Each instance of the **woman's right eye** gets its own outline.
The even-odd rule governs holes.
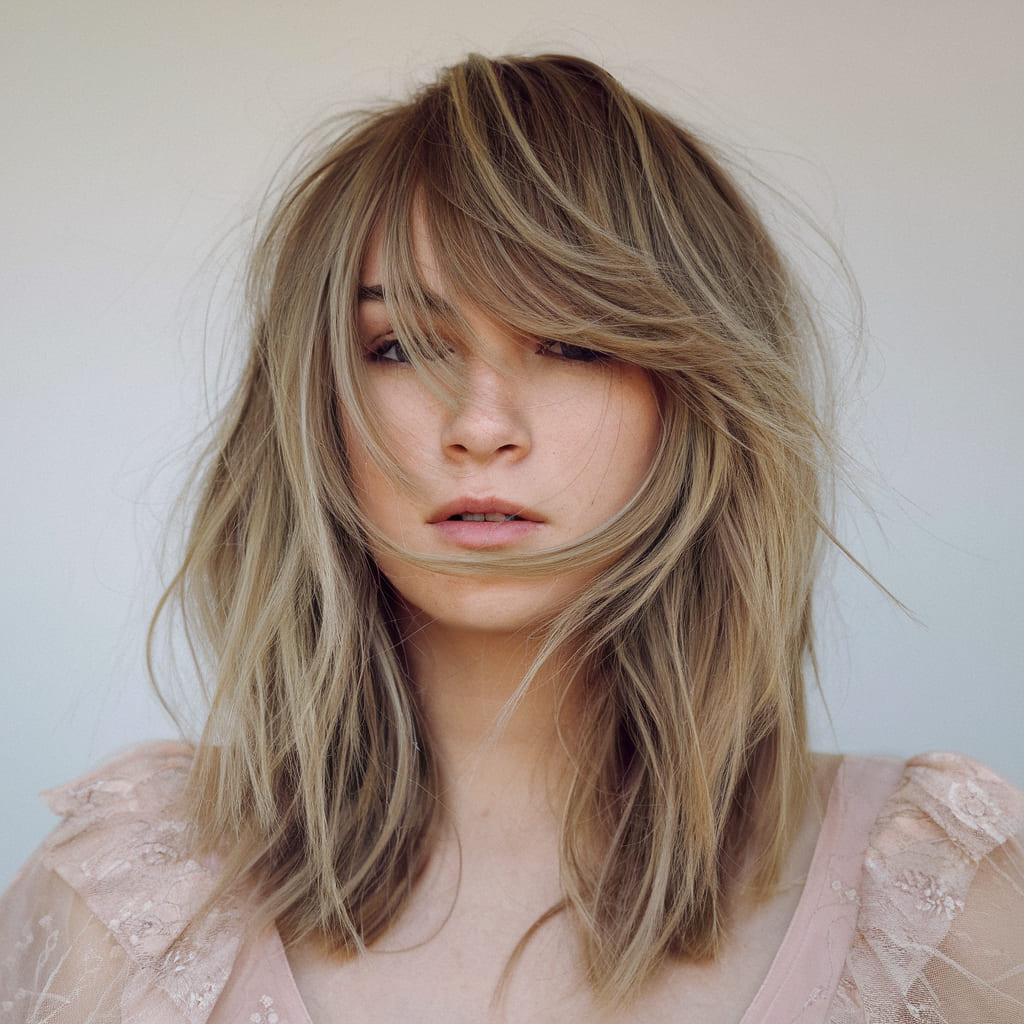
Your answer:
[[[565,342],[548,340],[542,340],[537,350],[537,355],[551,355],[570,362],[585,362],[606,361],[608,358],[604,353],[581,346]]]
[[[408,363],[409,361],[399,340],[393,337],[381,340],[370,350],[369,354],[371,361],[382,362]]]

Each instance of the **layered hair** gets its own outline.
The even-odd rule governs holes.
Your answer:
[[[663,424],[660,446],[641,492],[612,522],[569,546],[529,556],[484,555],[444,561],[404,551],[399,555],[445,573],[541,575],[592,561],[596,577],[565,610],[537,627],[539,658],[567,658],[586,690],[561,834],[563,910],[579,931],[585,975],[601,999],[628,999],[668,957],[712,957],[722,939],[724,895],[741,875],[769,892],[797,827],[809,787],[803,677],[811,651],[811,599],[824,523],[821,495],[829,477],[830,441],[814,402],[817,335],[807,305],[758,214],[706,145],[588,61],[567,56],[491,59],[471,55],[406,102],[348,120],[283,194],[253,255],[248,292],[251,338],[248,361],[205,465],[186,557],[161,607],[180,606],[207,680],[211,707],[189,786],[201,847],[221,853],[226,882],[253,877],[286,942],[317,934],[336,950],[360,951],[395,921],[426,861],[439,814],[436,767],[404,661],[393,595],[369,551],[383,541],[358,512],[340,426],[342,416],[405,487],[370,414],[356,324],[360,264],[378,240],[388,312],[414,369],[442,394],[459,388],[457,361],[438,359],[436,302],[417,265],[412,224],[426,228],[449,302],[467,303],[522,335],[583,347],[645,369],[656,384]]]

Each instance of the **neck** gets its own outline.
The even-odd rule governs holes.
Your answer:
[[[447,628],[435,622],[419,623],[406,634],[406,656],[439,770],[443,803],[461,829],[490,816],[489,810],[500,805],[505,820],[534,819],[556,823],[571,769],[568,747],[574,735],[575,681],[550,658],[524,688],[523,683],[538,654],[538,642],[523,634],[500,634]]]

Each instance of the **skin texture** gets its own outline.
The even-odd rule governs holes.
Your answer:
[[[819,801],[812,801],[776,897],[764,905],[737,905],[727,947],[713,964],[668,964],[635,1006],[607,1012],[595,1006],[579,975],[575,933],[565,915],[557,915],[530,940],[501,1000],[492,1001],[510,954],[527,929],[561,898],[558,845],[560,817],[571,769],[577,687],[552,663],[519,695],[516,689],[534,654],[530,627],[585,586],[598,569],[592,566],[549,578],[464,578],[422,570],[379,550],[375,556],[404,603],[405,655],[438,768],[442,814],[427,867],[403,913],[365,955],[339,960],[310,940],[288,950],[295,981],[316,1024],[347,1020],[464,1020],[737,1022],[766,972],[799,897],[833,768],[821,770]],[[388,450],[416,484],[404,490],[371,458],[356,432],[344,426],[356,495],[363,513],[390,540],[413,552],[464,556],[482,548],[532,552],[573,541],[608,521],[634,496],[652,464],[661,432],[658,399],[646,372],[621,363],[585,358],[579,350],[546,349],[542,341],[517,335],[472,308],[459,308],[474,337],[472,348],[451,342],[464,367],[467,389],[458,402],[442,402],[405,361],[383,300],[378,249],[372,246],[361,271],[360,337],[369,365],[370,400]],[[445,300],[428,238],[421,231],[416,246],[424,280]],[[462,509],[501,520],[520,512],[525,521],[450,523],[447,517]]]
[[[355,486],[362,512],[393,542],[417,552],[458,556],[479,548],[534,552],[578,539],[614,517],[636,493],[651,464],[660,434],[659,407],[652,383],[643,369],[604,359],[586,359],[586,352],[516,335],[472,308],[459,310],[475,336],[473,350],[457,349],[469,390],[452,406],[442,401],[404,361],[380,292],[379,251],[373,246],[364,262],[359,316],[360,336],[370,364],[369,384],[377,422],[383,425],[387,448],[417,484],[413,493],[399,487],[370,457],[354,432],[346,432]],[[403,598],[418,627],[510,634],[561,606],[595,574],[593,566],[561,575],[557,580],[477,580],[427,572],[380,553],[377,561]],[[416,249],[425,278],[443,299],[428,237],[420,230]],[[454,523],[447,518],[462,511],[524,517],[510,522]]]
[[[466,391],[453,402],[442,401],[404,359],[382,297],[379,245],[371,245],[361,268],[360,339],[368,360],[371,412],[382,427],[385,445],[416,486],[405,490],[372,459],[355,431],[345,430],[355,492],[363,514],[393,542],[418,553],[466,556],[481,547],[523,553],[571,542],[607,522],[635,495],[653,460],[660,437],[660,409],[653,384],[644,370],[611,360],[582,358],[580,350],[549,349],[541,339],[519,336],[472,308],[459,308],[474,337],[473,345],[450,341],[465,373]],[[600,567],[590,566],[548,578],[469,578],[428,571],[379,550],[376,559],[402,600],[406,658],[439,765],[449,817],[463,844],[489,813],[495,799],[519,821],[543,818],[546,847],[555,833],[568,762],[565,741],[573,732],[572,683],[551,664],[522,695],[516,692],[536,653],[530,626],[558,609],[591,580]],[[428,235],[421,227],[413,232],[420,273],[441,303],[447,300]],[[510,522],[448,522],[448,517],[462,510],[501,519],[522,514]]]

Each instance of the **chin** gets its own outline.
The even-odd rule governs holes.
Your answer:
[[[518,581],[451,577],[429,574],[430,579],[392,578],[392,583],[406,605],[413,629],[433,626],[468,634],[499,636],[527,635],[561,611],[580,591],[587,580],[576,581],[564,575],[554,580],[544,579]]]

